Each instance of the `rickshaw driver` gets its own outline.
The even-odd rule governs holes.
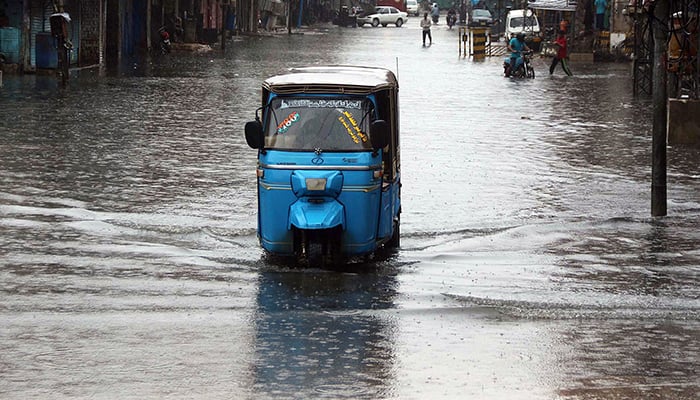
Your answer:
[[[369,145],[366,133],[357,131],[360,129],[356,127],[356,122],[353,123],[349,121],[348,115],[353,116],[342,109],[333,109],[323,115],[313,114],[302,126],[300,135],[304,138],[302,147],[312,149],[319,148],[322,150],[346,150],[361,149]]]
[[[296,147],[304,149],[309,149],[322,148],[326,141],[322,137],[324,126],[324,117],[315,114],[310,116],[307,120],[302,122],[297,138]]]

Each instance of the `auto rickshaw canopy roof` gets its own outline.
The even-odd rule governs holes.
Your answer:
[[[295,68],[290,69],[288,73],[271,77],[263,81],[263,88],[277,94],[292,93],[332,93],[365,94],[387,89],[398,89],[398,82],[394,73],[387,69],[375,67],[339,65],[331,65],[329,66],[319,66]]]

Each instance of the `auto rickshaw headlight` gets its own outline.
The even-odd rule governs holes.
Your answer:
[[[334,198],[338,196],[342,190],[343,186],[343,174],[339,171],[301,171],[297,170],[292,173],[291,178],[291,184],[293,193],[298,197],[311,196],[326,196]]]
[[[324,191],[326,187],[327,179],[325,178],[306,178],[305,181],[307,190],[312,191]]]

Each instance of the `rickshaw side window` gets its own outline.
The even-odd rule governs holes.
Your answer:
[[[383,158],[384,174],[389,177],[393,178],[394,174],[393,166],[394,164],[392,157],[393,152],[392,150],[395,146],[393,135],[394,130],[393,127],[394,121],[393,116],[391,113],[391,108],[390,91],[382,91],[376,95],[377,107],[378,110],[376,118],[385,120],[390,126],[391,136],[389,144],[389,151],[383,152]]]
[[[360,98],[327,98],[311,97],[307,98],[293,97],[276,97],[271,101],[266,118],[265,129],[265,147],[272,149],[301,150],[314,150],[318,148],[327,151],[356,151],[371,150],[371,144],[368,133],[371,120],[372,105],[370,101]]]

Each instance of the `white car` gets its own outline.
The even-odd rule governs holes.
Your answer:
[[[365,24],[370,24],[374,27],[381,25],[385,27],[389,24],[394,24],[398,27],[401,27],[408,17],[407,13],[403,12],[392,6],[377,6],[374,12],[370,12],[362,15],[357,18],[357,25],[361,27]]]
[[[410,15],[419,16],[419,5],[417,0],[406,0],[406,10],[409,16]]]

